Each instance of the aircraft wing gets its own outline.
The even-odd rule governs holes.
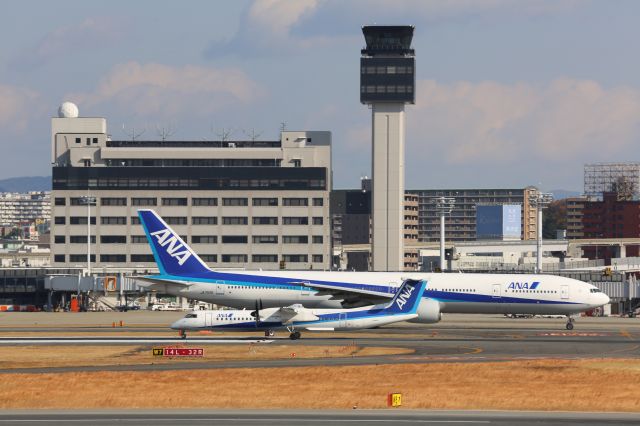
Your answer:
[[[311,312],[311,310],[304,308],[300,306],[289,306],[279,308],[279,312],[282,319],[282,323],[286,324],[290,323],[294,321],[315,321],[319,319],[316,315]]]
[[[389,293],[373,289],[367,289],[365,285],[360,288],[349,287],[331,284],[322,284],[310,282],[297,282],[291,284],[303,285],[316,290],[318,296],[330,295],[332,300],[342,300],[343,307],[347,308],[351,308],[388,303],[394,297],[394,293]]]

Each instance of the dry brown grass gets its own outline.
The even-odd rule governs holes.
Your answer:
[[[0,389],[0,408],[166,408],[350,408],[356,404],[361,408],[383,408],[389,391],[402,392],[404,408],[461,409],[507,409],[594,411],[640,411],[640,397],[637,386],[640,382],[639,359],[624,360],[545,360],[514,362],[470,364],[432,364],[343,367],[317,367],[148,372],[117,372],[42,374],[4,374],[1,378],[3,385]]]
[[[5,369],[22,368],[110,365],[122,365],[181,362],[209,362],[239,360],[253,360],[299,358],[343,357],[408,354],[413,353],[412,349],[385,347],[373,347],[363,348],[351,345],[339,346],[319,346],[285,345],[271,346],[267,344],[244,344],[240,345],[163,345],[174,347],[205,347],[205,356],[200,358],[190,358],[172,359],[152,356],[152,346],[89,346],[40,346],[0,347],[0,367]]]

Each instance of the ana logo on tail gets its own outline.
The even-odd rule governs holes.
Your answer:
[[[412,294],[415,288],[415,287],[411,285],[407,285],[404,287],[406,287],[403,293],[399,294],[397,298],[396,299],[396,304],[398,308],[398,309],[402,310],[403,306],[405,305]]]
[[[179,242],[176,236],[171,233],[168,229],[163,229],[151,233],[150,235],[156,238],[160,246],[165,248],[168,254],[172,257],[178,260],[179,265],[183,265],[189,258],[192,254],[183,244]]]

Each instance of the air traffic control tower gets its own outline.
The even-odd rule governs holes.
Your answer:
[[[361,51],[361,81],[360,102],[371,106],[372,113],[372,254],[374,271],[402,271],[404,266],[403,233],[405,117],[404,112],[405,104],[415,104],[415,53],[411,46],[414,26],[364,26],[362,30],[366,41],[366,48]]]

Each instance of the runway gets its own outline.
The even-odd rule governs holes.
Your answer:
[[[448,316],[440,324],[428,325],[405,323],[377,329],[343,333],[303,332],[303,338],[295,341],[288,339],[288,333],[278,333],[275,338],[264,339],[260,332],[204,335],[193,333],[185,340],[180,339],[164,325],[149,322],[165,316],[166,324],[182,313],[161,316],[143,312],[127,314],[127,323],[134,324],[120,328],[77,323],[73,326],[64,322],[75,314],[59,314],[64,321],[35,326],[27,321],[20,323],[17,317],[0,329],[0,346],[21,345],[145,345],[149,347],[180,344],[205,347],[207,351],[215,351],[216,345],[286,345],[294,353],[296,347],[315,346],[352,346],[360,348],[379,347],[405,348],[411,350],[412,354],[394,355],[264,359],[187,361],[176,359],[169,363],[154,363],[151,356],[149,363],[128,365],[67,366],[63,367],[0,369],[1,373],[18,372],[118,371],[185,370],[231,368],[259,368],[352,365],[504,361],[552,358],[571,359],[604,358],[640,358],[640,323],[638,319],[616,318],[580,318],[576,323],[576,329],[569,331],[563,329],[563,319],[509,319],[495,315],[466,315]],[[122,318],[122,313],[112,313],[113,318]]]
[[[251,426],[256,424],[267,425],[331,424],[336,426],[373,424],[380,425],[410,425],[417,424],[440,425],[484,425],[509,426],[517,423],[519,426],[550,425],[560,424],[564,426],[593,425],[637,425],[637,414],[615,413],[526,412],[500,411],[438,411],[393,409],[389,410],[322,411],[314,410],[244,410],[240,411],[224,410],[206,411],[198,410],[166,411],[168,410],[138,411],[119,410],[115,411],[87,412],[50,411],[40,412],[4,412],[0,420],[0,425],[4,426],[56,424],[92,425],[96,426],[117,424],[144,425],[150,424],[165,425],[224,424],[242,426]]]

